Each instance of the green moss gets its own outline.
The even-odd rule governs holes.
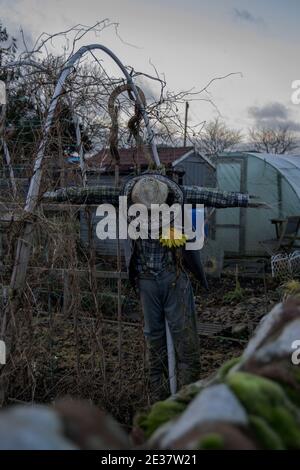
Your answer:
[[[227,376],[226,381],[244,406],[249,414],[263,418],[269,425],[281,438],[284,444],[287,448],[300,449],[300,431],[299,412],[295,406],[290,402],[283,389],[280,385],[268,379],[247,373],[239,372]]]
[[[257,440],[260,444],[263,449],[272,450],[284,450],[285,448],[283,443],[280,437],[268,424],[265,420],[257,416],[249,416],[249,424],[252,429]]]
[[[292,365],[288,365],[286,360],[283,360],[276,365],[278,372],[277,376],[275,374],[272,380],[280,384],[285,393],[289,399],[296,407],[300,408],[300,394],[298,389],[293,385],[295,384],[300,385],[300,367]],[[280,369],[284,370],[284,374],[280,375]]]
[[[237,372],[237,373],[230,375],[226,378],[226,381],[230,387],[235,393],[243,404],[247,407],[248,410],[258,415],[267,415],[266,418],[270,418],[272,406],[283,403],[285,396],[283,390],[279,385],[268,379],[248,373],[242,372]]]
[[[300,384],[300,370],[299,366],[295,365],[289,367],[291,368],[289,369],[292,374],[293,377],[298,384]]]
[[[288,409],[286,405],[281,406],[277,407],[273,410],[272,423],[275,430],[279,433],[282,438],[283,442],[290,448],[295,449],[300,449],[300,429],[299,420],[296,419],[292,412]]]
[[[137,425],[142,428],[145,434],[146,438],[148,438],[162,425],[167,422],[176,417],[183,412],[186,407],[183,403],[178,403],[177,401],[165,400],[167,401],[156,402],[152,407],[149,413],[141,414],[137,419]]]
[[[300,407],[300,395],[298,390],[296,390],[291,386],[284,383],[282,383],[282,387],[284,390],[287,396],[290,400],[294,404],[298,407]]]
[[[190,403],[195,397],[195,396],[199,394],[201,390],[201,387],[196,385],[197,384],[192,384],[184,386],[179,392],[178,392],[174,398],[179,403],[185,404],[186,405]]]
[[[299,391],[294,388],[290,385],[286,384],[283,384],[283,387],[286,393],[290,399],[294,404],[300,408],[300,395]],[[297,384],[300,385],[300,370],[299,366],[294,365],[289,367],[289,372],[292,377]]]
[[[216,433],[210,433],[201,438],[199,445],[199,449],[202,450],[220,450],[224,449],[224,440],[222,436],[220,434]]]
[[[220,368],[218,372],[218,377],[220,380],[224,380],[227,375],[232,368],[241,361],[241,357],[236,357],[238,358],[233,358],[229,360],[224,364]]]

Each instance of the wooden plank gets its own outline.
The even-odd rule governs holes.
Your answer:
[[[235,228],[239,229],[240,228],[240,224],[215,224],[215,227],[218,228]]]
[[[200,335],[207,336],[212,336],[217,334],[231,327],[231,324],[214,323],[206,322],[197,322],[197,329]]]
[[[61,211],[67,211],[74,208],[75,209],[83,209],[88,206],[88,207],[95,208],[95,209],[99,207],[99,204],[72,204],[67,202],[65,203],[59,203],[55,204],[41,203],[39,207],[39,211],[41,209],[48,211],[60,212]],[[17,210],[23,212],[21,213],[25,213],[26,212],[22,210],[24,209],[20,209],[20,205],[15,203],[8,203],[10,202],[4,203],[2,202],[0,205],[0,213],[5,213]],[[28,214],[27,211],[26,214]]]
[[[78,277],[86,275],[87,277],[90,273],[90,271],[86,270],[67,269],[61,268],[51,268],[51,269],[40,267],[30,267],[29,265],[28,270],[35,271],[42,273],[49,273],[47,274],[58,273],[64,275],[64,273],[71,273]],[[95,271],[94,276],[99,279],[122,279],[124,280],[129,279],[127,272],[109,271]],[[0,271],[7,269],[12,269],[12,266],[2,266]]]

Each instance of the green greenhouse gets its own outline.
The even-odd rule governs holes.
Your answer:
[[[270,239],[275,238],[275,226],[274,221],[291,216],[300,216],[300,155],[278,155],[258,153],[236,152],[219,155],[217,162],[217,186],[222,190],[247,192],[258,197],[260,201],[266,202],[270,207],[265,209],[242,208],[228,209],[218,209],[214,215],[213,230],[213,237],[227,255],[248,256],[259,256],[266,253],[260,242]]]

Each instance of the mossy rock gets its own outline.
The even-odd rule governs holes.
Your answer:
[[[289,399],[300,409],[300,394],[298,389],[291,384],[289,383],[285,383],[284,381],[280,381],[281,385]],[[297,366],[291,365],[287,370],[288,375],[291,377],[292,381],[296,381],[295,382],[299,387],[300,383],[300,370],[299,366]],[[286,364],[283,364],[282,367],[286,367]]]
[[[296,390],[291,386],[284,383],[281,383],[282,387],[290,401],[294,403],[293,404],[300,408],[300,395],[298,390]]]
[[[168,399],[168,401],[175,401],[186,405],[190,403],[201,391],[203,387],[198,386],[195,384],[190,384],[185,386],[180,390],[178,391],[174,397]]]
[[[268,424],[265,420],[260,417],[256,416],[249,416],[249,423],[252,430],[257,440],[263,449],[272,450],[284,450],[285,447],[280,437]]]
[[[290,401],[281,386],[277,383],[265,378],[251,374],[242,372],[227,375],[226,381],[248,412],[250,414],[264,419],[274,432],[278,434],[287,448],[294,449],[300,449],[300,430],[299,411]]]
[[[299,366],[295,365],[291,366],[290,367],[290,371],[291,371],[294,378],[299,385],[300,383],[300,370]]]
[[[181,414],[185,410],[186,406],[185,404],[176,401],[166,400],[154,404],[149,412],[140,414],[137,418],[136,423],[144,432],[147,439],[162,425],[175,418]]]
[[[216,433],[209,433],[202,437],[199,444],[199,450],[223,450],[224,448],[224,440],[223,438],[220,434]]]
[[[233,358],[229,360],[221,366],[218,372],[218,379],[222,381],[223,380],[224,380],[232,368],[236,365],[241,361],[241,356],[240,356],[236,358]]]

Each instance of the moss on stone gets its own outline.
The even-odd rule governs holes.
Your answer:
[[[226,381],[229,386],[234,392],[247,409],[252,414],[263,416],[267,418],[271,418],[271,410],[272,406],[283,403],[285,396],[283,390],[279,385],[268,379],[248,373],[242,372],[237,372],[227,376]]]
[[[222,436],[220,434],[216,433],[209,433],[202,437],[199,444],[199,450],[220,450],[224,449],[224,440]]]
[[[284,442],[289,448],[294,449],[300,449],[300,430],[299,419],[297,420],[293,413],[286,405],[276,407],[273,411],[272,419],[272,423],[274,428],[279,434]]]
[[[287,396],[293,404],[297,406],[298,407],[300,407],[300,395],[298,390],[296,390],[291,386],[284,383],[281,384]]]
[[[298,390],[291,385],[287,384],[283,384],[283,387],[286,393],[290,399],[296,406],[300,408],[300,395],[299,390]],[[288,372],[292,377],[292,379],[297,383],[295,384],[300,385],[300,370],[299,366],[293,365],[291,365],[288,370]]]
[[[287,448],[300,449],[300,432],[299,411],[290,401],[280,385],[266,378],[243,372],[239,372],[227,376],[226,381],[248,412],[250,414],[263,418],[268,424],[280,437]]]
[[[175,396],[174,399],[179,403],[185,404],[186,405],[190,403],[195,397],[195,396],[199,394],[201,390],[201,387],[200,387],[195,384],[185,385]]]
[[[284,450],[285,448],[283,443],[280,437],[268,424],[262,417],[250,415],[249,418],[249,423],[252,430],[258,442],[263,449],[272,450]]]
[[[289,367],[291,368],[289,369],[294,379],[297,383],[298,384],[300,384],[300,369],[298,365],[294,365]]]
[[[141,414],[137,417],[137,425],[142,428],[145,434],[146,438],[148,438],[162,425],[174,418],[175,418],[185,410],[186,406],[182,403],[175,401],[168,400],[155,403],[150,410],[149,413],[145,413]]]
[[[241,361],[241,357],[236,357],[238,358],[233,358],[229,360],[221,366],[218,372],[218,376],[219,380],[224,380],[227,375],[232,368]]]

